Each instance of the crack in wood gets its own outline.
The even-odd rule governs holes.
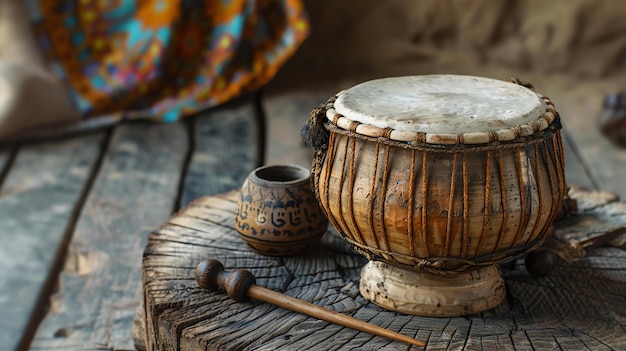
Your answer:
[[[20,148],[20,144],[16,144],[8,147],[3,147],[0,151],[0,192],[3,190],[4,184],[9,173],[15,161],[18,151]]]

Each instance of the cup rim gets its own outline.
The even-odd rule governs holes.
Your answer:
[[[308,183],[311,175],[310,171],[306,168],[302,166],[294,164],[276,164],[272,165],[267,165],[259,167],[252,171],[249,178],[254,182],[260,185],[267,186],[299,185],[301,183]],[[267,174],[273,171],[292,172],[288,174],[294,174],[288,180],[268,179]]]

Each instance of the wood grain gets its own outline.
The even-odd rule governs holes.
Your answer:
[[[526,271],[520,260],[503,270],[508,291],[506,300],[494,309],[478,315],[452,318],[433,318],[404,315],[385,310],[369,302],[358,294],[359,271],[365,262],[362,256],[356,254],[330,229],[320,244],[306,254],[288,258],[272,258],[255,254],[244,246],[233,227],[233,219],[237,196],[236,192],[199,199],[175,216],[164,226],[150,236],[143,264],[149,350],[292,350],[296,349],[319,350],[365,349],[370,350],[409,350],[409,346],[307,317],[256,301],[237,303],[227,297],[223,291],[209,293],[198,287],[194,279],[194,267],[207,257],[218,259],[229,269],[242,268],[250,270],[257,278],[257,284],[427,342],[427,350],[454,350],[458,349],[489,350],[496,348],[512,350],[543,349],[550,348],[568,350],[621,349],[626,347],[625,317],[626,309],[623,293],[626,289],[626,253],[619,248],[603,247],[592,250],[588,255],[570,264],[560,262],[550,276],[534,279]]]
[[[583,160],[578,149],[578,147],[573,141],[572,137],[567,130],[562,130],[563,152],[565,156],[565,166],[566,182],[569,186],[573,185],[590,190],[599,190],[598,181],[592,178],[594,172],[590,170],[590,168]]]
[[[9,146],[5,145],[0,147],[0,188],[1,188],[10,170],[14,157],[17,153],[18,149],[18,145],[13,145]]]
[[[63,263],[61,259],[71,235],[71,228],[81,204],[81,194],[87,190],[90,174],[94,172],[101,149],[104,133],[99,133],[52,143],[38,143],[21,146],[17,153],[0,192],[0,212],[3,218],[0,222],[0,240],[7,245],[0,245],[0,345],[7,349],[14,349],[26,346],[44,312],[44,305],[55,281],[53,274],[57,274]],[[0,166],[3,160],[8,160],[8,153],[0,157]]]
[[[549,94],[557,103],[558,110],[562,117],[565,131],[575,143],[575,149],[586,167],[589,175],[598,189],[618,194],[622,198],[626,197],[626,184],[623,180],[623,175],[626,171],[626,150],[615,147],[608,139],[601,134],[598,125],[598,117],[601,111],[604,94],[609,91],[614,91],[612,86],[616,82],[612,80],[598,81],[587,81],[583,84],[574,84],[571,79],[551,80],[551,89],[555,92]]]
[[[156,124],[139,123],[121,125],[115,130],[101,168],[78,221],[70,245],[65,267],[59,279],[59,291],[51,297],[51,304],[47,315],[40,326],[31,345],[31,349],[86,350],[101,349],[134,350],[131,332],[134,313],[141,300],[141,258],[148,233],[156,228],[170,216],[175,206],[182,166],[188,146],[188,133],[182,124]]]
[[[253,98],[242,98],[219,108],[211,109],[196,116],[191,121],[193,133],[193,151],[184,181],[184,186],[181,196],[181,208],[198,197],[222,193],[240,187],[247,175],[255,168],[261,165],[263,161],[263,153],[260,135],[262,126]]]

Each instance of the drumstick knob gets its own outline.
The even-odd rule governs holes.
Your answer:
[[[229,273],[225,272],[224,267],[219,261],[212,259],[207,259],[198,265],[195,272],[196,279],[200,287],[209,291],[213,291],[223,287],[229,296],[237,302],[243,302],[249,299],[248,291],[256,282],[255,276],[250,272],[246,270],[240,269]]]

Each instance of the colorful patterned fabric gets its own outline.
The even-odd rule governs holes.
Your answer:
[[[309,26],[301,3],[297,0],[27,0],[36,38],[55,73],[67,87],[70,96],[84,117],[143,118],[147,117],[169,122],[208,107],[215,106],[240,94],[257,88],[270,80],[308,34]]]

